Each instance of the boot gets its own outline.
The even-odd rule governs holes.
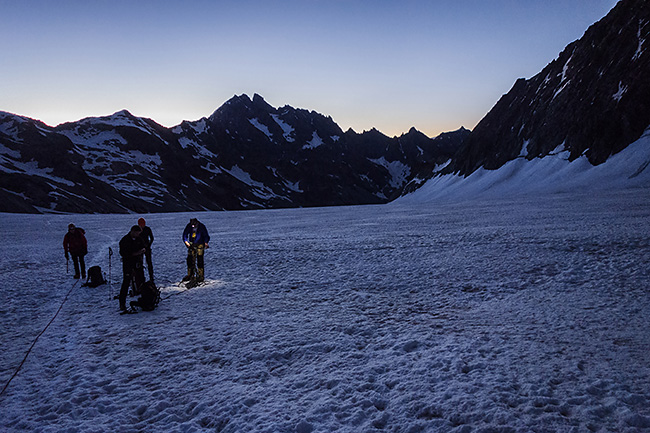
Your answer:
[[[198,271],[197,282],[203,282],[204,280],[204,268],[198,268]]]
[[[188,266],[187,273],[187,275],[186,276],[182,278],[182,282],[185,282],[190,280],[194,275],[194,269]]]

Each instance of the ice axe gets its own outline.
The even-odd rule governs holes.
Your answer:
[[[113,296],[111,276],[112,274],[112,259],[113,251],[111,247],[108,248],[109,252],[109,297],[112,301]]]

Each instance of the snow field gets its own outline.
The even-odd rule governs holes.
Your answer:
[[[93,289],[76,287],[0,399],[0,426],[3,431],[156,432],[299,432],[629,432],[650,431],[650,341],[649,316],[650,204],[647,190],[633,190],[595,196],[559,195],[545,197],[459,203],[183,214],[144,215],[156,236],[153,252],[156,277],[164,298],[156,312],[119,316],[108,285]],[[108,246],[117,254],[117,243],[139,215],[4,215],[0,216],[6,240],[0,247],[2,284],[0,378],[4,387],[33,341],[51,319],[74,282],[66,272],[61,242],[69,221],[86,229],[89,242],[88,266],[98,264],[108,273]],[[179,238],[191,215],[206,224],[213,239],[206,255],[206,285],[186,291],[176,283],[185,272],[185,250]],[[121,263],[112,256],[112,293],[121,281]]]
[[[609,194],[617,190],[626,190],[635,188],[646,189],[650,188],[650,126],[639,139],[608,159],[606,163],[596,166],[591,165],[584,155],[569,163],[569,152],[564,150],[564,146],[558,146],[555,152],[542,158],[535,158],[529,161],[521,157],[510,161],[497,170],[488,170],[481,168],[466,177],[451,174],[438,176],[431,178],[415,191],[397,199],[392,203],[407,204],[417,204],[425,202],[456,201],[464,201],[476,199],[501,199],[517,196],[530,196],[555,194],[588,193],[599,195],[605,192]],[[527,143],[523,142],[522,155],[527,155]]]

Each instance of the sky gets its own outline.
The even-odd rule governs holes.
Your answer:
[[[208,116],[234,95],[259,93],[273,107],[288,105],[329,115],[345,130],[351,128],[358,132],[375,128],[389,136],[401,135],[413,127],[432,137],[464,126],[471,130],[519,78],[531,78],[558,56],[565,46],[582,36],[589,26],[605,16],[618,0],[213,0],[161,1],[87,0],[0,0],[0,110],[39,119],[51,126],[88,117],[108,115],[123,109],[169,127]]]

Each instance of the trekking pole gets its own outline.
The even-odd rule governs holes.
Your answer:
[[[145,274],[145,279],[146,281],[146,276],[148,273],[149,277],[151,274],[149,266],[149,262],[150,261],[146,260],[146,252],[145,255],[145,267],[147,274]],[[151,278],[148,279],[151,281],[153,281],[153,279]]]
[[[66,274],[70,273],[69,272],[69,259],[67,255],[66,257]]]
[[[109,299],[111,300],[113,299],[112,280],[112,259],[113,251],[111,247],[109,247]]]

